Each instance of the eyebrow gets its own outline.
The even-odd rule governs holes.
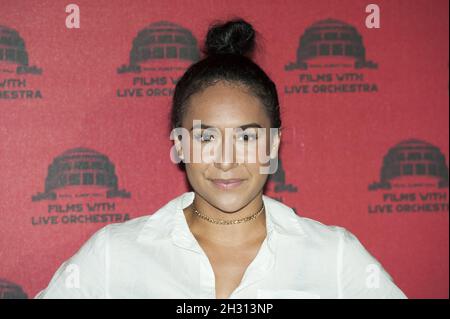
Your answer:
[[[257,123],[250,123],[248,124],[242,125],[236,128],[241,128],[242,130],[246,130],[248,128],[261,128],[263,127],[259,124]],[[203,129],[214,128],[213,126],[205,125],[206,124],[202,124],[199,126],[194,126],[189,130],[191,131],[195,128],[199,128]]]

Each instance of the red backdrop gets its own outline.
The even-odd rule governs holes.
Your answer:
[[[31,297],[46,286],[58,266],[69,257],[98,229],[107,224],[152,213],[168,201],[188,189],[183,172],[169,160],[170,141],[168,126],[171,96],[174,84],[188,66],[197,59],[209,24],[216,19],[223,20],[238,16],[250,21],[259,33],[260,50],[255,58],[275,81],[279,90],[284,130],[280,169],[269,181],[267,193],[294,208],[297,214],[349,229],[384,266],[409,298],[449,298],[449,244],[448,197],[449,114],[448,1],[377,1],[380,11],[380,28],[366,28],[366,1],[177,1],[74,1],[80,8],[80,29],[69,29],[65,26],[67,1],[1,0],[0,19],[0,297],[27,295]]]

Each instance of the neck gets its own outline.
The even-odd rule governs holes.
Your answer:
[[[263,204],[262,191],[254,198],[248,204],[237,211],[232,213],[225,212],[213,206],[196,193],[193,204],[185,208],[184,212],[190,229],[194,236],[201,240],[224,246],[237,246],[251,242],[255,240],[259,240],[266,236],[266,217],[264,209],[255,219],[249,221],[230,225],[225,225],[215,224],[205,220],[196,215],[193,211],[194,204],[200,213],[209,217],[215,220],[236,220],[251,216],[260,210]]]

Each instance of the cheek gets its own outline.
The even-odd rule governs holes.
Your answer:
[[[245,163],[249,165],[253,165],[260,166],[266,163],[270,154],[271,144],[269,140],[264,138],[261,138],[256,141],[250,142],[247,144],[240,142],[236,143],[236,147],[235,151],[236,153],[238,163]]]
[[[196,163],[187,163],[186,165],[185,163],[186,174],[191,184],[197,185],[204,180],[204,173],[207,169],[208,164]]]
[[[256,163],[247,163],[244,165],[247,171],[249,176],[251,176],[252,183],[255,184],[260,184],[264,183],[267,178],[267,175],[263,174],[260,173],[260,169],[263,165],[258,162]]]

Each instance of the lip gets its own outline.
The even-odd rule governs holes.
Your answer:
[[[225,190],[229,190],[234,189],[242,185],[245,180],[241,179],[214,179],[210,181],[214,184],[214,185],[220,189]]]

